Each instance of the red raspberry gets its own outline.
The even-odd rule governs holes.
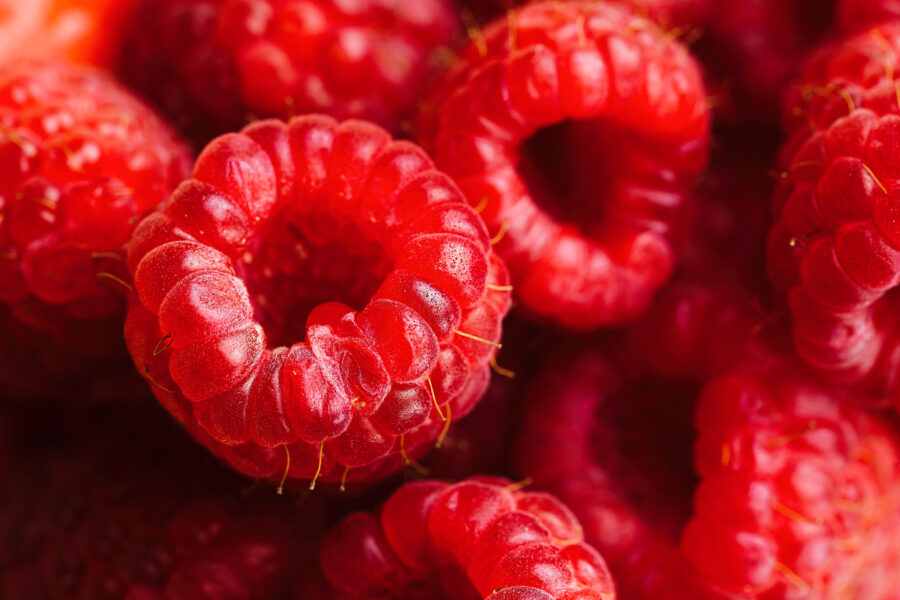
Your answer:
[[[838,119],[860,108],[866,108],[880,115],[895,114],[899,111],[894,73],[900,68],[900,22],[887,22],[853,36],[824,45],[811,56],[803,72],[785,92],[784,113],[785,127],[793,136],[787,152],[795,152],[807,137],[820,130],[826,129]]]
[[[491,25],[467,49],[460,64],[435,94],[421,134],[434,150],[435,162],[453,177],[485,219],[501,254],[508,262],[519,299],[528,311],[575,330],[619,323],[640,314],[654,292],[669,276],[674,258],[668,236],[693,179],[705,164],[709,121],[699,69],[682,46],[665,38],[654,25],[621,9],[592,2],[544,2],[528,5]]]
[[[458,24],[448,0],[352,0],[145,0],[135,25],[123,75],[165,108],[166,112],[203,142],[218,134],[239,129],[250,116],[287,118],[304,113],[323,112],[341,119],[354,117],[370,119],[396,132],[418,102],[430,70],[430,61],[438,49],[452,41]]]
[[[347,517],[330,532],[321,546],[320,563],[325,576],[333,586],[353,598],[436,598],[508,600],[614,600],[614,587],[603,558],[582,540],[582,528],[568,508],[547,493],[519,491],[518,485],[499,478],[476,477],[451,485],[433,479],[405,485],[392,495],[378,513],[359,512]]]
[[[840,25],[845,29],[850,31],[881,22],[900,18],[900,1],[896,0],[838,0],[837,9],[837,18]]]
[[[245,484],[220,468],[190,444],[183,443],[181,432],[158,424],[154,416],[130,411],[131,425],[120,419],[97,427],[76,418],[62,430],[87,429],[100,439],[79,435],[60,444],[58,437],[38,437],[39,427],[29,426],[30,443],[43,445],[38,454],[21,452],[0,483],[0,596],[7,600],[31,600],[55,598],[153,600],[276,600],[285,584],[293,553],[301,549],[300,515],[270,494],[250,496],[240,493]]]
[[[878,419],[839,400],[795,363],[787,360],[755,375],[727,374],[706,386],[693,416],[698,438],[692,445],[690,391],[670,382],[642,380],[627,386],[603,356],[588,353],[542,374],[532,391],[522,438],[520,461],[522,471],[570,505],[585,527],[585,538],[608,558],[622,596],[637,600],[821,599],[844,597],[886,600],[896,597],[895,574],[900,564],[896,541],[900,528],[900,449],[896,432]],[[694,476],[688,455],[693,444]]]
[[[124,287],[113,278],[128,278],[120,252],[137,218],[159,204],[189,170],[190,156],[168,128],[154,113],[105,74],[66,63],[22,61],[0,65],[0,215],[0,302],[8,306],[18,323],[0,323],[0,335],[8,340],[14,335],[10,328],[24,326],[38,331],[29,336],[50,336],[53,346],[36,349],[61,359],[76,358],[77,368],[94,369],[112,355],[109,350],[92,352],[121,340],[120,322],[109,336],[100,335],[103,321],[119,320],[124,310]],[[91,330],[85,335],[74,335],[72,330]],[[98,274],[114,275],[102,280]],[[46,371],[55,371],[43,361]]]
[[[119,55],[123,26],[135,8],[136,0],[0,0],[0,56],[4,61],[14,57],[62,55],[74,61],[109,66],[114,64]]]
[[[176,190],[164,211],[153,214],[137,226],[127,255],[140,301],[132,303],[125,335],[137,367],[152,382],[157,398],[202,441],[234,467],[254,477],[278,477],[290,465],[288,477],[334,481],[370,479],[400,467],[401,461],[435,440],[447,420],[467,415],[486,389],[503,319],[510,302],[505,266],[492,252],[484,225],[449,178],[436,170],[423,151],[409,142],[395,141],[380,127],[361,121],[338,123],[329,117],[314,115],[284,121],[262,121],[213,141],[198,158],[193,176]]]
[[[782,178],[774,198],[776,221],[768,237],[769,276],[778,287],[789,291],[795,346],[802,359],[835,382],[857,385],[860,392],[878,401],[897,396],[897,375],[900,356],[900,325],[895,323],[896,288],[900,280],[900,233],[894,215],[895,196],[900,190],[900,173],[896,166],[900,148],[895,132],[900,130],[900,108],[892,72],[900,66],[896,53],[900,48],[900,22],[886,24],[824,50],[814,58],[786,102],[790,111],[805,118],[802,125],[789,120],[788,126],[795,131],[782,152]]]

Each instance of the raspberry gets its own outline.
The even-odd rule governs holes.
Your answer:
[[[451,43],[458,25],[448,0],[366,0],[350,2],[338,0],[145,0],[133,30],[123,75],[162,106],[167,113],[203,143],[218,134],[239,129],[249,116],[287,118],[304,113],[323,112],[341,119],[368,118],[396,132],[418,101],[431,69],[428,61],[443,45]]]
[[[326,578],[336,588],[354,598],[489,598],[493,600],[614,599],[614,587],[603,558],[582,540],[582,529],[569,509],[547,493],[519,491],[518,485],[498,478],[473,478],[451,485],[433,479],[407,484],[393,494],[378,513],[359,512],[346,517],[326,536],[320,551],[320,564]]]
[[[836,384],[853,384],[862,397],[881,402],[897,399],[896,367],[900,352],[899,327],[894,323],[895,289],[900,281],[900,239],[892,210],[900,176],[895,165],[900,148],[893,135],[900,125],[893,69],[900,66],[892,48],[900,49],[900,23],[889,23],[826,49],[816,56],[788,99],[791,112],[805,116],[809,125],[788,124],[795,131],[782,152],[782,178],[774,197],[776,220],[768,240],[768,262],[770,277],[776,286],[788,291],[795,346],[802,359]]]
[[[507,260],[520,302],[529,312],[575,330],[619,323],[639,315],[654,292],[669,276],[674,258],[668,235],[681,209],[692,180],[705,164],[709,120],[698,66],[680,45],[666,39],[654,25],[621,9],[592,2],[545,2],[528,5],[493,23],[467,49],[459,65],[436,90],[429,112],[424,115],[421,136],[433,150],[436,163],[453,177],[486,220],[500,254]]]
[[[161,202],[189,170],[190,156],[170,130],[154,113],[102,72],[55,61],[17,61],[0,66],[0,170],[4,175],[0,180],[0,303],[8,307],[15,321],[0,317],[0,337],[10,340],[22,326],[36,331],[24,337],[50,337],[51,344],[35,348],[60,364],[74,358],[69,370],[95,371],[121,344],[121,316],[124,312],[124,288],[113,280],[127,278],[121,251],[137,218]],[[52,373],[56,369],[41,360],[40,368]]]
[[[300,529],[290,523],[298,517],[291,506],[271,496],[238,494],[244,485],[185,442],[180,432],[157,422],[156,415],[130,410],[129,420],[115,419],[97,427],[76,418],[65,423],[66,440],[39,436],[40,427],[29,426],[30,443],[43,445],[39,452],[20,450],[0,485],[0,595],[7,600],[63,598],[153,600],[273,600],[280,598],[293,554],[302,549]],[[90,430],[94,440],[80,432],[73,436],[69,430]]]
[[[896,432],[884,422],[842,401],[788,358],[758,371],[720,376],[705,387],[695,411],[691,410],[692,390],[665,380],[625,382],[605,356],[587,352],[541,375],[530,396],[519,459],[522,470],[569,505],[585,527],[585,538],[608,558],[621,595],[633,599],[716,599],[861,598],[887,600],[897,595],[893,580],[900,561],[895,541],[900,530],[898,473],[900,454]],[[692,443],[690,421],[692,412],[698,438]],[[693,470],[688,456],[693,445]]]
[[[492,252],[484,225],[449,178],[436,170],[424,152],[409,142],[392,140],[385,130],[363,121],[338,121],[314,114],[289,121],[262,121],[213,141],[198,158],[193,177],[180,185],[163,211],[151,215],[136,228],[127,257],[140,300],[132,303],[125,334],[136,366],[149,379],[159,400],[203,442],[237,469],[255,477],[286,476],[331,481],[369,479],[386,473],[437,438],[446,420],[466,415],[485,391],[503,320],[510,303],[505,266]]]
[[[880,115],[896,114],[899,110],[894,74],[900,67],[900,22],[887,22],[845,39],[839,39],[818,49],[810,58],[805,68],[785,93],[784,112],[785,127],[792,136],[787,152],[795,152],[803,141],[814,132],[828,128],[838,119],[852,113],[855,109],[866,108]]]
[[[1,0],[0,5],[0,56],[4,61],[16,57],[62,55],[71,60],[105,66],[112,66],[118,58],[124,24],[134,9],[136,0]]]

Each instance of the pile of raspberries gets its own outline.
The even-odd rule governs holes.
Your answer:
[[[0,0],[0,600],[900,600],[900,0]]]

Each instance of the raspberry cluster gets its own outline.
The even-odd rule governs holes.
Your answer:
[[[900,357],[900,2],[879,0],[0,0],[0,599],[24,600],[897,600],[900,565],[900,422]],[[168,122],[125,88],[129,84],[158,105]],[[197,145],[193,156],[175,130]],[[784,134],[774,128],[780,105]]]
[[[585,526],[585,539],[607,557],[623,598],[827,598],[844,597],[888,599],[895,593],[891,577],[900,559],[892,539],[898,532],[898,448],[896,435],[887,422],[844,404],[796,364],[784,360],[760,372],[727,374],[707,384],[694,410],[687,394],[670,382],[648,389],[646,380],[627,385],[606,357],[590,352],[569,360],[565,368],[549,368],[534,386],[521,440],[520,469],[568,504]],[[691,412],[698,435],[692,444],[690,429]],[[693,445],[693,463],[687,455]]]
[[[377,514],[362,512],[350,515],[333,528],[322,544],[319,559],[323,572],[332,585],[353,598],[453,598],[501,600],[615,600],[613,582],[603,559],[592,547],[584,543],[581,526],[570,511],[554,497],[544,493],[523,491],[515,484],[495,478],[472,478],[452,485],[439,481],[427,480],[405,485],[391,496]]]
[[[500,323],[510,304],[506,269],[493,253],[485,227],[449,178],[435,169],[426,154],[411,143],[393,140],[384,129],[359,121],[338,122],[326,116],[306,116],[289,121],[263,121],[217,139],[198,157],[193,176],[178,187],[164,210],[151,215],[137,227],[127,255],[137,294],[126,324],[126,338],[137,366],[150,381],[159,400],[216,452],[240,470],[257,477],[285,476],[330,481],[363,478],[396,466],[437,438],[445,423],[468,413],[484,392],[489,379],[489,363],[499,345]]]
[[[680,44],[666,37],[654,24],[618,7],[591,2],[545,3],[529,5],[490,25],[467,48],[461,60],[435,91],[424,118],[420,138],[481,214],[510,269],[518,297],[529,312],[568,328],[588,329],[629,320],[645,309],[653,293],[668,279],[675,260],[668,233],[675,228],[692,181],[705,165],[709,120],[699,67]]]
[[[218,134],[239,129],[248,119],[290,116],[320,112],[342,119],[364,117],[395,131],[410,117],[439,56],[439,50],[453,40],[458,23],[448,0],[355,0],[143,0],[124,60],[123,76],[159,103],[176,122],[203,143]]]

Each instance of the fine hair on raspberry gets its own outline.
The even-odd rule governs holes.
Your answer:
[[[372,479],[397,469],[439,439],[450,422],[471,412],[490,380],[490,363],[499,345],[501,321],[509,308],[509,283],[504,264],[494,255],[483,223],[448,177],[437,171],[423,151],[410,142],[394,141],[384,129],[362,121],[338,122],[329,117],[312,115],[283,121],[261,121],[212,142],[198,157],[193,176],[178,187],[164,210],[149,216],[137,227],[127,257],[137,290],[126,325],[126,338],[137,367],[149,381],[159,401],[201,441],[238,470],[255,477],[340,481]]]
[[[666,37],[656,25],[621,7],[594,2],[537,2],[514,10],[476,34],[456,66],[435,89],[420,118],[419,138],[433,154],[437,165],[454,178],[488,226],[497,250],[509,266],[518,299],[527,313],[573,330],[623,323],[638,316],[671,273],[676,257],[669,235],[678,224],[692,184],[706,163],[710,120],[699,66],[681,44]]]
[[[320,548],[319,561],[326,579],[336,588],[353,599],[419,597],[476,600],[616,600],[615,589],[605,562],[598,552],[583,541],[582,527],[570,510],[557,499],[545,493],[522,490],[520,485],[496,477],[471,477],[456,484],[427,480],[406,484],[393,493],[377,513],[360,512],[349,515],[330,531]]]

